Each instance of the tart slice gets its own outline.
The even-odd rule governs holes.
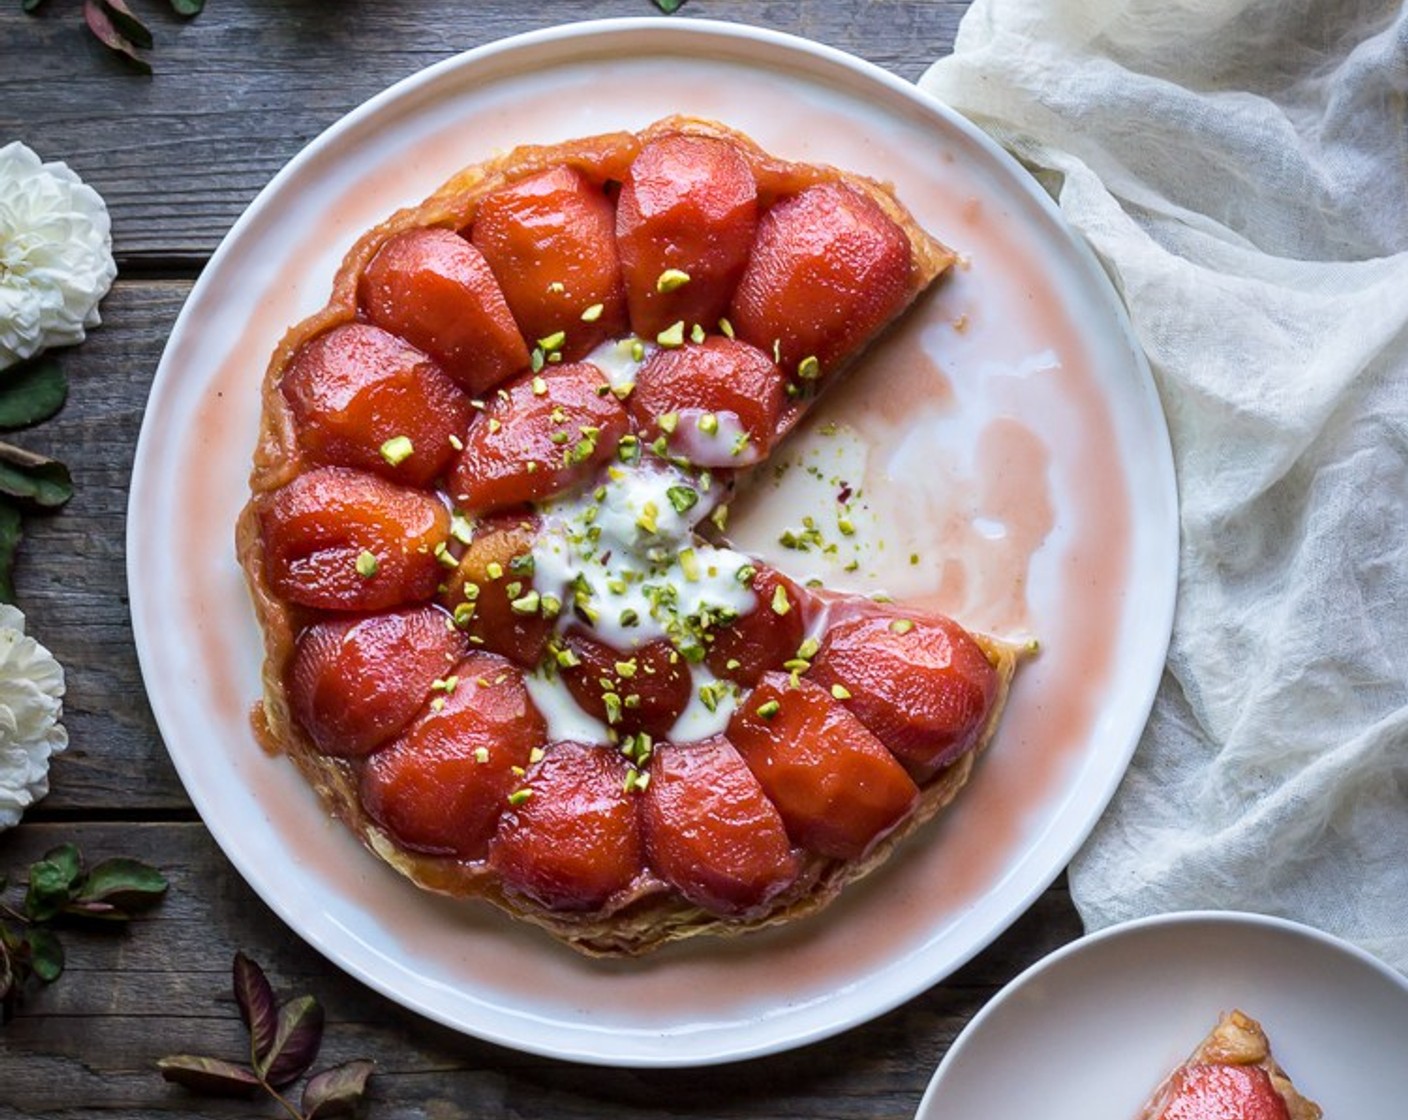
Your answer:
[[[1273,1057],[1267,1036],[1259,1023],[1237,1009],[1222,1015],[1217,1024],[1184,1064],[1174,1070],[1161,1085],[1141,1115],[1139,1120],[1320,1120],[1323,1111],[1316,1104],[1300,1094]]]

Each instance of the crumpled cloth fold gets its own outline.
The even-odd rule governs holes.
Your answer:
[[[1293,918],[1351,940],[1408,972],[1408,10],[1377,0],[976,0],[962,21],[952,55],[934,63],[919,85],[981,126],[1034,172],[1113,278],[1152,366],[1170,428],[1180,489],[1181,540],[1178,603],[1169,659],[1148,726],[1117,796],[1069,870],[1072,895],[1088,929],[1158,912],[1203,908],[1247,910]]]

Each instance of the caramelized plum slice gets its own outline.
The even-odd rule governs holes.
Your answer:
[[[657,738],[664,738],[689,702],[692,692],[692,678],[687,664],[668,639],[657,639],[626,653],[616,649],[576,628],[564,635],[564,644],[578,664],[562,668],[562,679],[581,709],[626,735],[643,731]]]
[[[770,453],[785,403],[785,376],[769,357],[750,344],[715,335],[700,343],[688,343],[679,348],[655,350],[637,372],[635,387],[627,399],[627,408],[648,442],[661,435],[660,417],[673,417],[667,437],[671,450],[705,467],[737,467],[760,461]]]
[[[769,672],[742,702],[731,719],[727,735],[780,813],[790,836],[804,847],[827,857],[858,859],[905,818],[918,799],[918,788],[879,740],[825,690],[803,678],[794,686],[786,674]]]
[[[361,775],[360,792],[363,806],[373,818],[407,848],[468,859],[484,858],[500,817],[530,762],[531,751],[545,740],[545,724],[525,688],[521,672],[502,658],[483,653],[470,653],[446,676],[439,696],[403,734],[368,759]]]
[[[505,513],[490,516],[476,524],[455,573],[446,580],[440,599],[474,646],[502,655],[529,669],[540,662],[556,616],[533,591],[532,546],[538,535],[540,521],[533,513]]]
[[[450,439],[464,431],[470,415],[469,399],[429,358],[400,339],[375,326],[353,323],[340,326],[312,339],[298,351],[283,376],[279,386],[292,411],[301,448],[315,462],[364,469],[409,486],[425,487],[445,469],[455,452]]]
[[[705,663],[716,676],[751,686],[768,670],[781,668],[784,662],[797,656],[806,630],[811,607],[811,596],[790,579],[771,567],[755,563],[756,573],[750,586],[757,598],[756,608],[730,624],[714,630]]]
[[[623,183],[617,205],[616,234],[633,331],[650,340],[677,321],[715,331],[745,268],[757,225],[757,192],[751,169],[739,152],[728,142],[706,137],[673,135],[649,143],[634,160]]]
[[[1177,1070],[1170,1080],[1168,1103],[1152,1120],[1290,1120],[1290,1114],[1284,1099],[1276,1089],[1266,1070],[1254,1065],[1230,1065],[1190,1063]]]
[[[627,315],[614,233],[615,213],[607,195],[578,170],[564,166],[538,173],[489,195],[481,204],[472,228],[472,242],[482,253],[496,277],[524,337],[546,349],[558,331],[565,337],[555,348],[568,362],[580,359],[605,340],[627,333]]]
[[[836,623],[825,634],[809,675],[816,683],[835,692],[868,729],[884,743],[917,781],[923,781],[976,745],[997,694],[997,674],[980,647],[956,622],[940,616],[906,615],[880,609]]]
[[[596,910],[630,887],[644,871],[644,857],[638,815],[639,795],[626,790],[627,763],[613,748],[571,742],[551,744],[515,796],[516,804],[504,815],[488,856],[508,891],[522,894],[549,909],[564,911]]]
[[[445,678],[467,649],[466,639],[449,625],[449,616],[430,606],[359,617],[315,622],[298,635],[288,677],[289,702],[295,718],[323,754],[345,757],[361,757],[403,729],[432,696],[432,684]]]
[[[265,575],[275,594],[297,604],[331,611],[373,611],[430,599],[444,574],[434,549],[446,541],[450,519],[442,503],[424,492],[404,488],[368,474],[340,467],[324,467],[303,473],[265,499],[260,513]]]
[[[449,493],[462,508],[477,514],[543,500],[586,480],[600,463],[612,458],[628,426],[627,415],[598,368],[586,362],[546,368],[541,374],[521,376],[500,389],[469,426],[463,451],[452,467]]]
[[[452,231],[439,228],[417,228],[393,236],[381,247],[359,278],[358,293],[362,310],[374,324],[402,337],[435,359],[445,371],[473,395],[480,395],[530,363],[528,350],[491,269],[478,249]]]
[[[777,358],[783,369],[806,380],[828,375],[902,309],[911,294],[911,252],[907,237],[878,204],[855,189],[837,182],[813,186],[773,206],[761,219],[748,266],[734,296],[731,314],[738,335]]]
[[[644,797],[642,822],[648,860],[655,871],[692,903],[720,916],[739,916],[764,906],[795,881],[801,863],[789,840],[781,816],[739,754],[723,735],[692,744],[663,744],[654,752]]]

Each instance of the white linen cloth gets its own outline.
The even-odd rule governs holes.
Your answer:
[[[919,84],[985,129],[1034,171],[1113,277],[1152,365],[1171,431],[1181,496],[1181,573],[1172,648],[1150,721],[1118,795],[1070,869],[1072,895],[1088,929],[1170,909],[1242,909],[1290,917],[1348,938],[1408,972],[1408,14],[1384,0],[976,0],[960,25],[953,55],[936,62]]]

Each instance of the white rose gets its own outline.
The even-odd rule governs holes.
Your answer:
[[[112,253],[109,216],[102,198],[62,162],[42,163],[36,153],[17,141],[0,148],[0,371],[47,348],[81,342],[87,329],[99,324],[98,306],[117,273]]]
[[[0,831],[18,823],[24,810],[48,792],[49,758],[67,747],[68,734],[60,722],[65,685],[63,669],[47,649],[24,634],[25,616],[13,606],[0,604]]]

